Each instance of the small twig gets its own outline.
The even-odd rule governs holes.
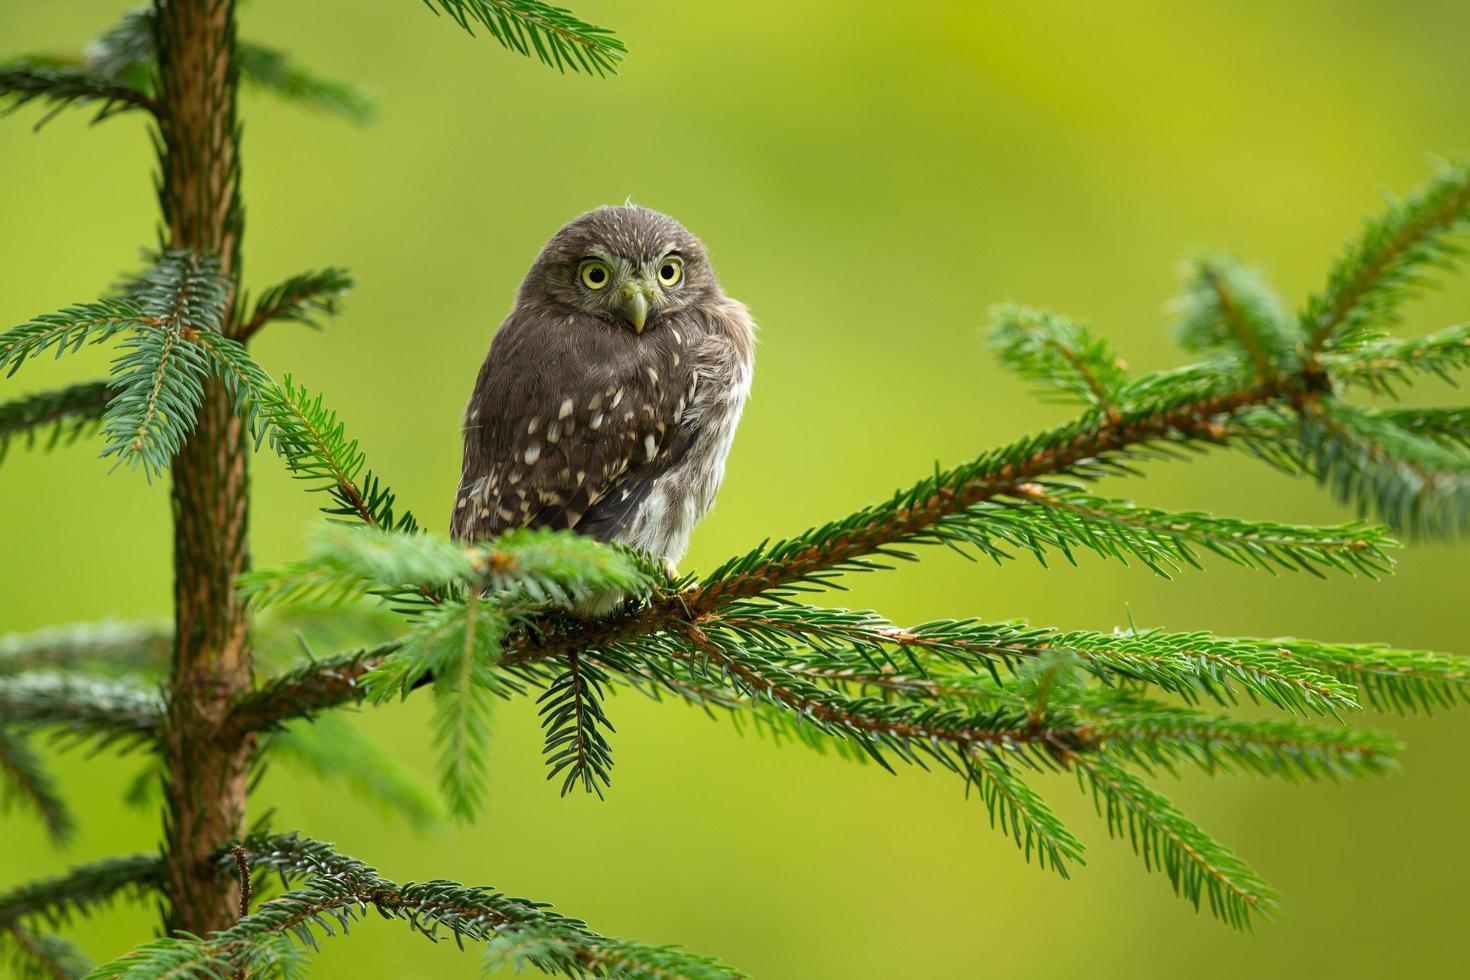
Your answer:
[[[1028,730],[1033,732],[1041,728],[1048,698],[1055,683],[1058,671],[1057,665],[1053,664],[1044,671],[1040,682],[1036,691],[1034,703],[1030,706],[1028,713]]]
[[[1260,378],[1270,378],[1276,370],[1268,353],[1262,346],[1259,339],[1250,327],[1236,298],[1220,269],[1209,266],[1205,271],[1205,278],[1216,296],[1222,318],[1237,341],[1245,350]]]
[[[242,918],[249,915],[252,896],[251,878],[246,850],[243,845],[236,843],[231,848],[240,885],[239,913]]]
[[[66,969],[48,954],[46,950],[29,932],[12,922],[5,926],[6,931],[10,934],[16,945],[25,950],[42,969],[59,980],[69,980],[70,976]]]

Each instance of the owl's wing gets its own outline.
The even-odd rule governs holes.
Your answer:
[[[602,541],[623,540],[623,532],[630,527],[657,479],[680,462],[699,436],[699,423],[686,416],[672,432],[672,438],[659,448],[655,458],[628,468],[601,497],[590,506],[576,526],[580,532]]]
[[[692,399],[696,374],[689,363],[658,344],[631,344],[617,334],[606,338],[606,350],[547,351],[535,342],[531,324],[512,318],[498,333],[467,410],[464,467],[451,524],[454,537],[471,540],[491,537],[517,527],[573,528],[603,540],[612,539],[632,518],[654,480],[679,460],[697,434],[681,422]]]

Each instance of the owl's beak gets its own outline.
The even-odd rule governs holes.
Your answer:
[[[640,285],[631,282],[627,297],[618,308],[621,314],[638,335],[643,332],[647,318],[649,307],[648,299]]]

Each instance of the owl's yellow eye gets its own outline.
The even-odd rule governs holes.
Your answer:
[[[658,268],[658,276],[660,283],[666,286],[671,286],[679,282],[682,277],[682,260],[676,256],[670,255],[661,261]]]
[[[590,289],[597,290],[605,288],[611,280],[610,270],[605,262],[598,260],[587,260],[581,264],[579,272],[580,278],[583,284]]]

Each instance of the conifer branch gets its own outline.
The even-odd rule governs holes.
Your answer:
[[[548,779],[553,779],[565,770],[560,792],[564,797],[579,781],[586,792],[603,796],[603,787],[609,786],[612,763],[610,748],[603,731],[615,731],[604,712],[601,704],[609,679],[601,668],[573,652],[567,659],[567,667],[550,685],[538,700],[545,737],[544,753],[549,768]]]
[[[193,340],[203,332],[219,330],[227,300],[227,287],[219,277],[217,264],[181,251],[167,254],[135,283],[133,296],[82,304],[39,316],[0,335],[0,365],[13,375],[27,359],[53,349],[58,357],[89,343],[100,343],[125,330],[133,333],[122,345],[126,352],[114,362],[101,422],[108,442],[103,455],[116,454],[152,474],[165,468],[193,425],[204,381],[214,370]]]
[[[230,714],[229,729],[239,733],[274,731],[292,718],[312,718],[322,711],[345,704],[361,703],[369,694],[363,683],[364,676],[399,651],[402,645],[399,640],[374,647],[310,662],[265,682],[256,690],[237,701]]]
[[[998,701],[1019,705],[1024,704],[1015,692],[986,675],[945,670],[937,665],[924,664],[907,669],[882,661],[876,666],[854,666],[846,650],[835,654],[820,649],[785,658],[778,656],[784,668],[796,674],[849,691],[855,688],[863,693],[894,692],[908,697],[938,701],[983,704]],[[701,691],[698,695],[719,702],[709,691]],[[746,707],[743,703],[728,706]]]
[[[475,575],[474,550],[434,536],[411,532],[391,535],[374,529],[328,524],[313,534],[307,557],[280,567],[251,572],[241,578],[240,588],[258,610],[282,602],[332,603],[373,594],[395,595],[418,590],[438,591],[447,589]]]
[[[1398,306],[1428,284],[1427,271],[1452,268],[1463,252],[1453,237],[1464,234],[1470,211],[1470,164],[1455,164],[1443,166],[1427,186],[1402,202],[1391,202],[1386,215],[1368,221],[1360,238],[1350,244],[1331,269],[1326,290],[1308,299],[1300,316],[1307,351],[1350,348],[1371,338],[1371,328],[1396,322]]]
[[[144,760],[142,764],[134,773],[121,797],[124,805],[135,810],[149,811],[163,804],[165,800],[165,783],[167,776],[166,768],[159,756],[149,754]]]
[[[1165,764],[1186,761],[1210,768],[1237,767],[1246,771],[1311,778],[1357,776],[1382,771],[1391,757],[1392,743],[1374,734],[1311,728],[1292,724],[1254,724],[1155,708],[1150,716],[1140,716],[1136,707],[1125,717],[1083,715],[1070,723],[1004,709],[989,715],[868,703],[838,696],[811,685],[763,651],[730,647],[692,630],[688,636],[698,655],[666,643],[642,647],[644,654],[669,657],[685,665],[691,687],[730,684],[741,698],[779,705],[794,719],[829,736],[854,740],[882,764],[886,752],[912,763],[935,759],[977,783],[992,811],[1004,799],[984,783],[1007,775],[975,771],[985,745],[1004,745],[1034,765],[1053,764],[1096,752],[1119,751],[1126,758]],[[1017,786],[1006,786],[1010,806],[1025,806],[1024,811],[1006,811],[1012,833],[1042,835],[1048,828],[1038,801],[1021,797]],[[1038,838],[1042,862],[1065,867],[1065,857]],[[625,647],[597,653],[598,661],[618,666]],[[723,700],[700,693],[698,699],[713,704]],[[1222,904],[1219,913],[1228,918],[1234,914]],[[1060,697],[1057,702],[1067,711],[1068,698]],[[1171,818],[1172,832],[1183,833]],[[655,671],[655,682],[668,675]],[[1277,658],[1289,668],[1289,658]],[[935,752],[940,743],[950,748]]]
[[[58,845],[68,842],[75,832],[75,820],[44,763],[25,738],[0,726],[0,811],[7,812],[20,805],[28,806],[39,816],[51,840]]]
[[[905,629],[896,628],[874,614],[779,603],[745,602],[703,621],[704,628],[724,628],[753,645],[785,647],[783,654],[826,670],[874,666],[901,670],[908,668],[927,673],[926,656],[966,669],[986,671],[999,678],[998,668],[1012,669],[1058,650],[1079,657],[1083,668],[1108,683],[1121,679],[1141,681],[1190,700],[1207,697],[1225,704],[1235,700],[1238,690],[1284,709],[1321,713],[1357,707],[1353,690],[1323,670],[1281,656],[1277,640],[1223,639],[1203,632],[1176,634],[1146,631],[1113,634],[1085,631],[1060,631],[1014,623],[990,623],[973,620],[941,620]],[[854,644],[848,652],[841,643]]]
[[[29,72],[16,80],[19,104],[34,98],[49,98],[64,105],[77,100],[108,100],[94,122],[127,108],[144,108],[156,114],[159,110],[153,95],[153,69],[156,58],[154,34],[155,15],[151,8],[127,12],[119,23],[90,45],[83,55],[40,55],[0,68],[0,96],[4,96],[7,72]],[[376,115],[375,100],[358,86],[318,75],[296,63],[288,53],[244,39],[236,41],[236,64],[242,81],[282,99],[324,112],[336,114],[358,124],[370,123]],[[53,90],[30,91],[51,81]]]
[[[1244,521],[1196,512],[1166,512],[1089,494],[1078,486],[1057,481],[1024,483],[994,498],[937,519],[923,543],[943,543],[963,552],[974,552],[999,562],[1028,552],[1044,565],[1050,553],[1059,553],[1070,563],[1077,564],[1075,552],[1085,549],[1126,564],[1131,557],[1165,578],[1184,568],[1202,568],[1200,553],[1207,550],[1237,564],[1269,570],[1306,571],[1319,577],[1328,569],[1374,576],[1390,571],[1393,563],[1384,550],[1397,546],[1384,528],[1359,523],[1321,528]],[[912,556],[892,550],[876,549],[884,557],[907,559]],[[870,560],[864,568],[884,567]],[[816,581],[838,587],[823,576]]]
[[[75,351],[86,343],[101,343],[123,330],[139,327],[161,327],[165,323],[161,317],[151,316],[137,303],[119,299],[80,304],[65,308],[55,313],[43,314],[0,334],[0,368],[9,367],[8,376],[12,376],[28,358],[35,357],[49,350],[55,350],[56,356]]]
[[[445,606],[430,612],[430,630],[410,637],[397,657],[415,671],[421,663],[427,675],[434,677],[434,743],[440,754],[440,780],[451,815],[466,822],[477,814],[488,784],[487,750],[491,694],[507,695],[507,688],[492,671],[506,623],[490,608],[482,608],[479,599],[472,593],[463,605]],[[376,697],[375,684],[385,693],[405,687],[390,663],[364,679]]]
[[[1100,815],[1105,815],[1111,836],[1126,837],[1150,870],[1164,871],[1176,893],[1198,908],[1206,898],[1212,913],[1240,930],[1249,929],[1255,915],[1271,915],[1277,906],[1275,894],[1249,867],[1176,809],[1172,802],[1108,759],[1098,755],[1077,756],[1072,760],[1082,791],[1090,794]]]
[[[56,936],[36,933],[12,923],[0,928],[0,964],[8,968],[7,975],[17,980],[76,980],[91,970],[91,963],[75,946]]]
[[[495,595],[497,606],[509,614],[553,608],[567,609],[603,590],[618,590],[634,598],[647,592],[656,573],[626,549],[611,547],[575,534],[547,529],[519,529],[482,544],[467,546],[415,531],[382,531],[372,528],[327,526],[313,536],[308,557],[278,568],[255,571],[240,578],[241,589],[258,608],[284,601],[330,602],[376,594],[397,601],[414,593],[440,603],[464,590]]]
[[[185,252],[167,253],[143,278],[136,298],[159,329],[138,331],[120,344],[127,351],[113,363],[111,384],[114,394],[103,415],[103,433],[107,442],[102,455],[117,455],[151,475],[165,471],[195,423],[205,381],[216,372],[205,351],[191,341],[201,331],[218,332],[223,326],[230,285],[221,277],[218,262]]]
[[[1389,417],[1333,402],[1319,405],[1305,415],[1300,431],[1304,466],[1339,499],[1354,504],[1360,512],[1375,511],[1394,525],[1425,536],[1446,536],[1470,530],[1470,454],[1456,446],[1399,429]]]
[[[1322,578],[1324,568],[1374,577],[1391,572],[1393,563],[1385,550],[1399,546],[1383,527],[1358,522],[1332,527],[1311,527],[1242,520],[1196,512],[1167,512],[1091,495],[1077,487],[1056,483],[1020,485],[1015,495],[1038,504],[1064,524],[1065,534],[1119,559],[1118,544],[1147,561],[1198,567],[1197,549],[1203,549],[1243,566],[1269,571],[1304,571]],[[1106,535],[1111,527],[1137,533],[1112,539]]]
[[[321,76],[299,65],[285,52],[255,42],[243,41],[237,45],[237,61],[243,81],[283,99],[317,111],[338,115],[358,125],[366,125],[375,119],[377,112],[375,100],[359,86]]]
[[[61,928],[79,917],[89,917],[112,906],[118,900],[152,902],[163,881],[163,864],[158,854],[136,854],[74,867],[61,876],[29,882],[0,895],[0,926],[7,926],[20,922],[41,922],[52,928]]]
[[[466,818],[473,814],[483,791],[490,697],[524,690],[514,677],[503,677],[494,670],[499,642],[516,613],[502,604],[516,586],[539,601],[558,593],[569,600],[580,592],[563,592],[558,577],[578,574],[583,589],[624,579],[617,563],[603,563],[607,577],[589,580],[589,564],[559,564],[556,550],[542,555],[541,546],[564,536],[532,531],[516,536],[521,546],[464,548],[420,535],[384,535],[366,530],[338,530],[337,537],[350,546],[337,555],[326,552],[320,564],[300,563],[293,572],[319,590],[318,572],[328,574],[329,589],[342,580],[352,587],[387,581],[399,586],[447,586],[456,574],[475,574],[482,584],[467,590],[464,601],[448,601],[426,610],[410,634],[365,670],[365,660],[353,658],[295,672],[238,703],[230,720],[237,727],[274,724],[320,700],[320,689],[301,689],[305,678],[317,683],[324,670],[336,675],[338,684],[379,701],[405,695],[431,676],[435,687],[435,741],[440,749],[441,777],[454,816]],[[250,577],[248,588],[262,596],[262,581],[278,592],[294,585],[276,586],[275,572]],[[569,539],[567,551],[609,551],[592,542]],[[481,601],[481,589],[489,584],[501,602]]]
[[[156,115],[159,108],[149,95],[133,86],[90,68],[58,63],[51,59],[27,59],[0,65],[0,115],[6,115],[34,101],[50,104],[52,108],[35,125],[38,130],[63,109],[78,105],[96,106],[97,110],[92,120],[94,124],[129,109],[141,109]]]
[[[1261,382],[1250,365],[1241,357],[1227,353],[1213,355],[1202,360],[1172,368],[1151,371],[1131,379],[1121,394],[1125,404],[1142,407],[1153,406],[1162,411],[1188,402],[1211,399],[1226,393],[1242,391],[1257,386]],[[1277,386],[1260,389],[1250,406],[1235,407],[1224,421],[1260,410],[1260,406],[1292,401],[1300,396],[1300,389],[1320,386],[1320,379],[1309,382],[1297,373],[1285,372],[1277,378]],[[1166,457],[1173,459],[1190,458],[1176,451]],[[1198,448],[1187,443],[1185,449]]]
[[[296,385],[288,375],[278,387],[263,376],[249,377],[242,387],[259,409],[269,429],[273,449],[282,456],[296,479],[317,484],[309,489],[326,492],[334,503],[322,508],[324,513],[352,517],[372,527],[406,531],[417,529],[417,521],[408,510],[397,514],[395,496],[366,465],[366,458],[355,439],[349,439],[335,412],[325,407],[319,394],[314,399],[304,387]]]
[[[933,672],[924,657],[996,676],[1058,649],[1079,655],[1086,669],[1105,681],[1138,680],[1192,700],[1203,697],[1229,704],[1242,694],[1288,710],[1328,712],[1357,707],[1354,688],[1295,652],[1316,649],[1319,657],[1366,658],[1372,649],[1274,640],[1224,639],[1205,633],[1172,634],[1150,631],[1122,634],[1053,630],[1012,623],[987,623],[974,620],[941,620],[901,630],[872,613],[746,600],[717,613],[699,613],[681,606],[679,594],[655,597],[652,603],[627,619],[540,629],[507,636],[497,662],[502,671],[528,669],[583,651],[626,656],[597,662],[626,675],[640,675],[643,654],[665,657],[670,636],[694,626],[723,635],[748,652],[751,648],[797,672],[804,669],[828,672],[832,680],[870,676],[873,670],[916,670],[923,679]],[[426,658],[403,659],[397,642],[303,666],[238,702],[231,718],[242,731],[266,730],[286,719],[361,700],[369,693],[362,681],[366,674],[394,662],[392,690],[405,693],[431,676]],[[679,677],[673,685],[654,678],[678,695],[677,683],[707,688],[698,677]],[[1443,670],[1457,676],[1456,658],[1445,658]],[[1392,674],[1382,677],[1379,683],[1394,684]]]
[[[1415,436],[1435,442],[1447,448],[1463,450],[1470,450],[1470,406],[1464,407],[1408,407],[1369,409],[1359,409],[1360,413],[1375,421],[1391,426]]]
[[[484,957],[485,971],[507,967],[518,972],[531,967],[545,973],[577,978],[604,977],[625,977],[631,980],[737,980],[745,975],[711,958],[692,954],[677,946],[652,946],[620,940],[587,937],[579,930],[543,923],[504,928],[488,943]]]
[[[289,375],[278,385],[236,340],[201,330],[193,339],[213,360],[214,368],[235,401],[236,410],[260,443],[268,438],[273,449],[285,460],[294,477],[314,485],[308,490],[327,493],[334,503],[321,509],[324,513],[354,518],[371,527],[408,532],[418,529],[417,521],[410,512],[395,513],[396,497],[370,469],[356,439],[350,440],[335,412],[325,407],[320,395],[313,399],[304,387],[295,385]],[[295,299],[283,292],[279,297],[281,314],[287,318],[309,317],[321,294],[295,292]],[[295,289],[289,281],[281,289]],[[274,291],[262,300],[271,301]]]
[[[672,691],[689,704],[698,706],[711,721],[722,717],[711,709],[720,708],[727,713],[737,733],[744,735],[748,729],[759,737],[768,737],[778,746],[789,744],[801,745],[821,755],[831,753],[842,760],[867,765],[874,760],[855,742],[823,732],[805,722],[801,717],[766,703],[732,695],[728,690],[713,685],[678,682],[668,677],[656,678],[649,674],[647,692],[656,700],[661,700],[659,683],[664,690]],[[1058,874],[1063,867],[1057,866]]]
[[[322,659],[324,650],[337,651],[355,646],[384,643],[402,636],[408,627],[402,613],[382,604],[320,605],[307,603],[279,608],[255,615],[252,622],[255,659],[258,667],[273,672],[294,669],[306,662]]]
[[[336,602],[373,594],[397,602],[425,600],[437,605],[466,588],[496,596],[499,607],[511,613],[552,607],[566,609],[609,588],[635,596],[645,594],[655,573],[626,550],[609,547],[577,535],[545,529],[520,529],[483,544],[467,547],[415,531],[384,532],[371,528],[328,526],[315,534],[308,557],[278,568],[255,571],[241,578],[241,589],[259,608],[284,601]]]
[[[331,845],[296,832],[281,834],[259,833],[249,836],[239,844],[252,866],[258,871],[271,871],[279,875],[283,884],[288,887],[313,876],[371,878],[376,871],[355,859],[340,853]],[[218,866],[221,873],[232,873],[235,865],[233,846],[221,850],[218,856]]]
[[[946,542],[941,527],[946,518],[1048,476],[1067,475],[1091,478],[1111,471],[1149,445],[1170,438],[1176,443],[1214,442],[1227,433],[1218,420],[1279,396],[1282,380],[1239,388],[1223,388],[1202,398],[1189,391],[1185,397],[1120,412],[1116,420],[1090,413],[1073,423],[1022,440],[927,479],[887,501],[788,540],[763,546],[718,568],[686,602],[701,612],[716,609],[724,602],[797,586],[829,584],[838,573],[878,568],[866,556],[876,554],[898,557],[895,545]]]
[[[1431,375],[1453,384],[1453,371],[1470,368],[1470,322],[1446,328],[1423,337],[1410,339],[1391,338],[1365,343],[1346,353],[1323,354],[1322,363],[1329,375],[1344,386],[1364,388],[1380,395],[1396,396],[1395,386],[1411,383],[1413,375]]]
[[[991,825],[1013,839],[1029,864],[1033,850],[1041,868],[1051,867],[1064,878],[1069,878],[1068,862],[1083,863],[1084,847],[1061,822],[1037,793],[1018,777],[1000,755],[986,751],[975,753],[971,759],[971,774],[978,792],[988,811]]]
[[[57,740],[68,746],[95,739],[97,749],[115,746],[124,753],[153,742],[156,736],[163,710],[162,701],[156,692],[128,682],[59,674],[27,673],[0,678],[0,715],[7,725],[24,730],[49,729]]]
[[[1085,326],[1055,314],[1009,304],[992,309],[993,330],[989,342],[1002,365],[1037,384],[1043,396],[1059,392],[1064,399],[1092,405],[1105,411],[1112,408],[1127,379],[1122,360],[1104,340]]]
[[[339,314],[341,298],[355,285],[355,279],[346,269],[329,267],[321,270],[302,273],[272,287],[258,298],[250,315],[238,333],[243,338],[250,338],[269,321],[285,321],[301,323],[314,328],[320,328],[322,319]]]
[[[170,625],[158,623],[122,623],[105,621],[52,627],[27,633],[0,636],[0,676],[38,669],[69,670],[100,668],[119,673],[156,669],[165,664],[172,649],[172,631]]]
[[[1399,747],[1393,739],[1379,732],[1339,727],[1323,727],[1290,720],[1248,720],[1202,714],[1195,709],[1164,705],[1141,696],[1129,688],[1092,684],[1053,695],[1051,709],[1074,716],[1077,727],[1093,742],[1093,749],[1140,764],[1173,770],[1180,762],[1195,765],[1210,774],[1241,772],[1286,778],[1343,779],[1382,774],[1392,769]],[[837,656],[826,662],[820,652],[814,657],[800,654],[781,664],[786,670],[829,684],[886,691],[901,697],[969,705],[972,710],[1000,705],[1037,710],[1018,680],[1000,682],[981,674],[955,672],[917,659],[905,668],[876,656],[874,666],[853,666],[853,660]],[[744,712],[754,706],[747,700],[721,705]],[[702,692],[696,700],[720,703],[712,694]],[[1059,652],[1075,657],[1072,650],[1045,651]]]
[[[597,75],[616,74],[618,65],[626,54],[626,45],[608,29],[581,21],[567,10],[536,0],[423,0],[436,14],[442,12],[470,34],[479,26],[503,46],[525,56],[534,56],[544,64],[558,69]]]
[[[692,625],[682,632],[692,650],[666,643],[661,651],[675,663],[684,667],[696,683],[714,680],[731,686],[744,697],[768,702],[793,712],[822,731],[855,740],[878,764],[891,771],[884,751],[914,766],[930,760],[969,778],[969,754],[980,748],[1004,749],[1023,754],[1039,766],[1084,747],[1087,732],[1067,725],[1035,726],[1028,717],[1005,709],[979,714],[933,705],[894,704],[870,698],[852,698],[792,673],[758,651],[738,648],[726,638]]]
[[[1258,377],[1270,379],[1280,371],[1293,352],[1295,331],[1260,273],[1225,255],[1210,253],[1196,257],[1187,267],[1184,293],[1178,302],[1176,333],[1184,349],[1201,351],[1224,350],[1241,352],[1252,365]]]
[[[339,854],[326,845],[294,834],[248,838],[241,846],[254,867],[278,871],[293,889],[263,904],[228,929],[203,937],[183,936],[155,940],[96,970],[91,977],[160,980],[165,977],[219,975],[303,966],[302,948],[317,949],[320,932],[326,936],[364,919],[370,906],[387,919],[403,921],[414,931],[434,941],[447,932],[459,943],[507,940],[489,951],[490,956],[573,976],[620,976],[635,980],[681,977],[729,979],[740,975],[707,959],[667,947],[649,947],[598,935],[581,922],[550,911],[544,905],[508,897],[494,890],[437,879],[403,886],[381,876],[374,868]],[[516,952],[532,941],[549,944],[518,958]],[[232,863],[227,849],[219,855],[222,868]]]
[[[1470,657],[1427,651],[1405,650],[1370,644],[1328,644],[1296,639],[1282,639],[1274,642],[1293,659],[1352,684],[1365,703],[1376,710],[1385,711],[1430,713],[1434,708],[1470,704]]]
[[[1382,774],[1393,769],[1399,746],[1390,736],[1374,731],[1313,726],[1290,720],[1249,720],[1207,716],[1191,710],[1145,703],[1130,705],[1112,717],[1092,721],[1092,730],[1104,752],[1147,767],[1160,766],[1171,770],[1180,763],[1192,764],[1209,774],[1240,772],[1293,779],[1349,779]]]
[[[0,405],[0,463],[4,458],[14,440],[23,440],[28,449],[41,442],[47,451],[59,445],[69,445],[85,434],[95,431],[112,394],[106,381],[73,385],[59,390],[32,394]]]
[[[150,89],[153,82],[151,71],[156,59],[154,36],[155,32],[155,14],[149,7],[126,11],[118,22],[90,44],[80,60],[93,69],[107,76],[125,80],[142,90]]]
[[[209,367],[174,330],[139,334],[121,343],[129,351],[115,362],[114,398],[104,418],[105,455],[116,454],[142,465],[149,476],[162,472],[182,445],[189,429],[193,426]]]

